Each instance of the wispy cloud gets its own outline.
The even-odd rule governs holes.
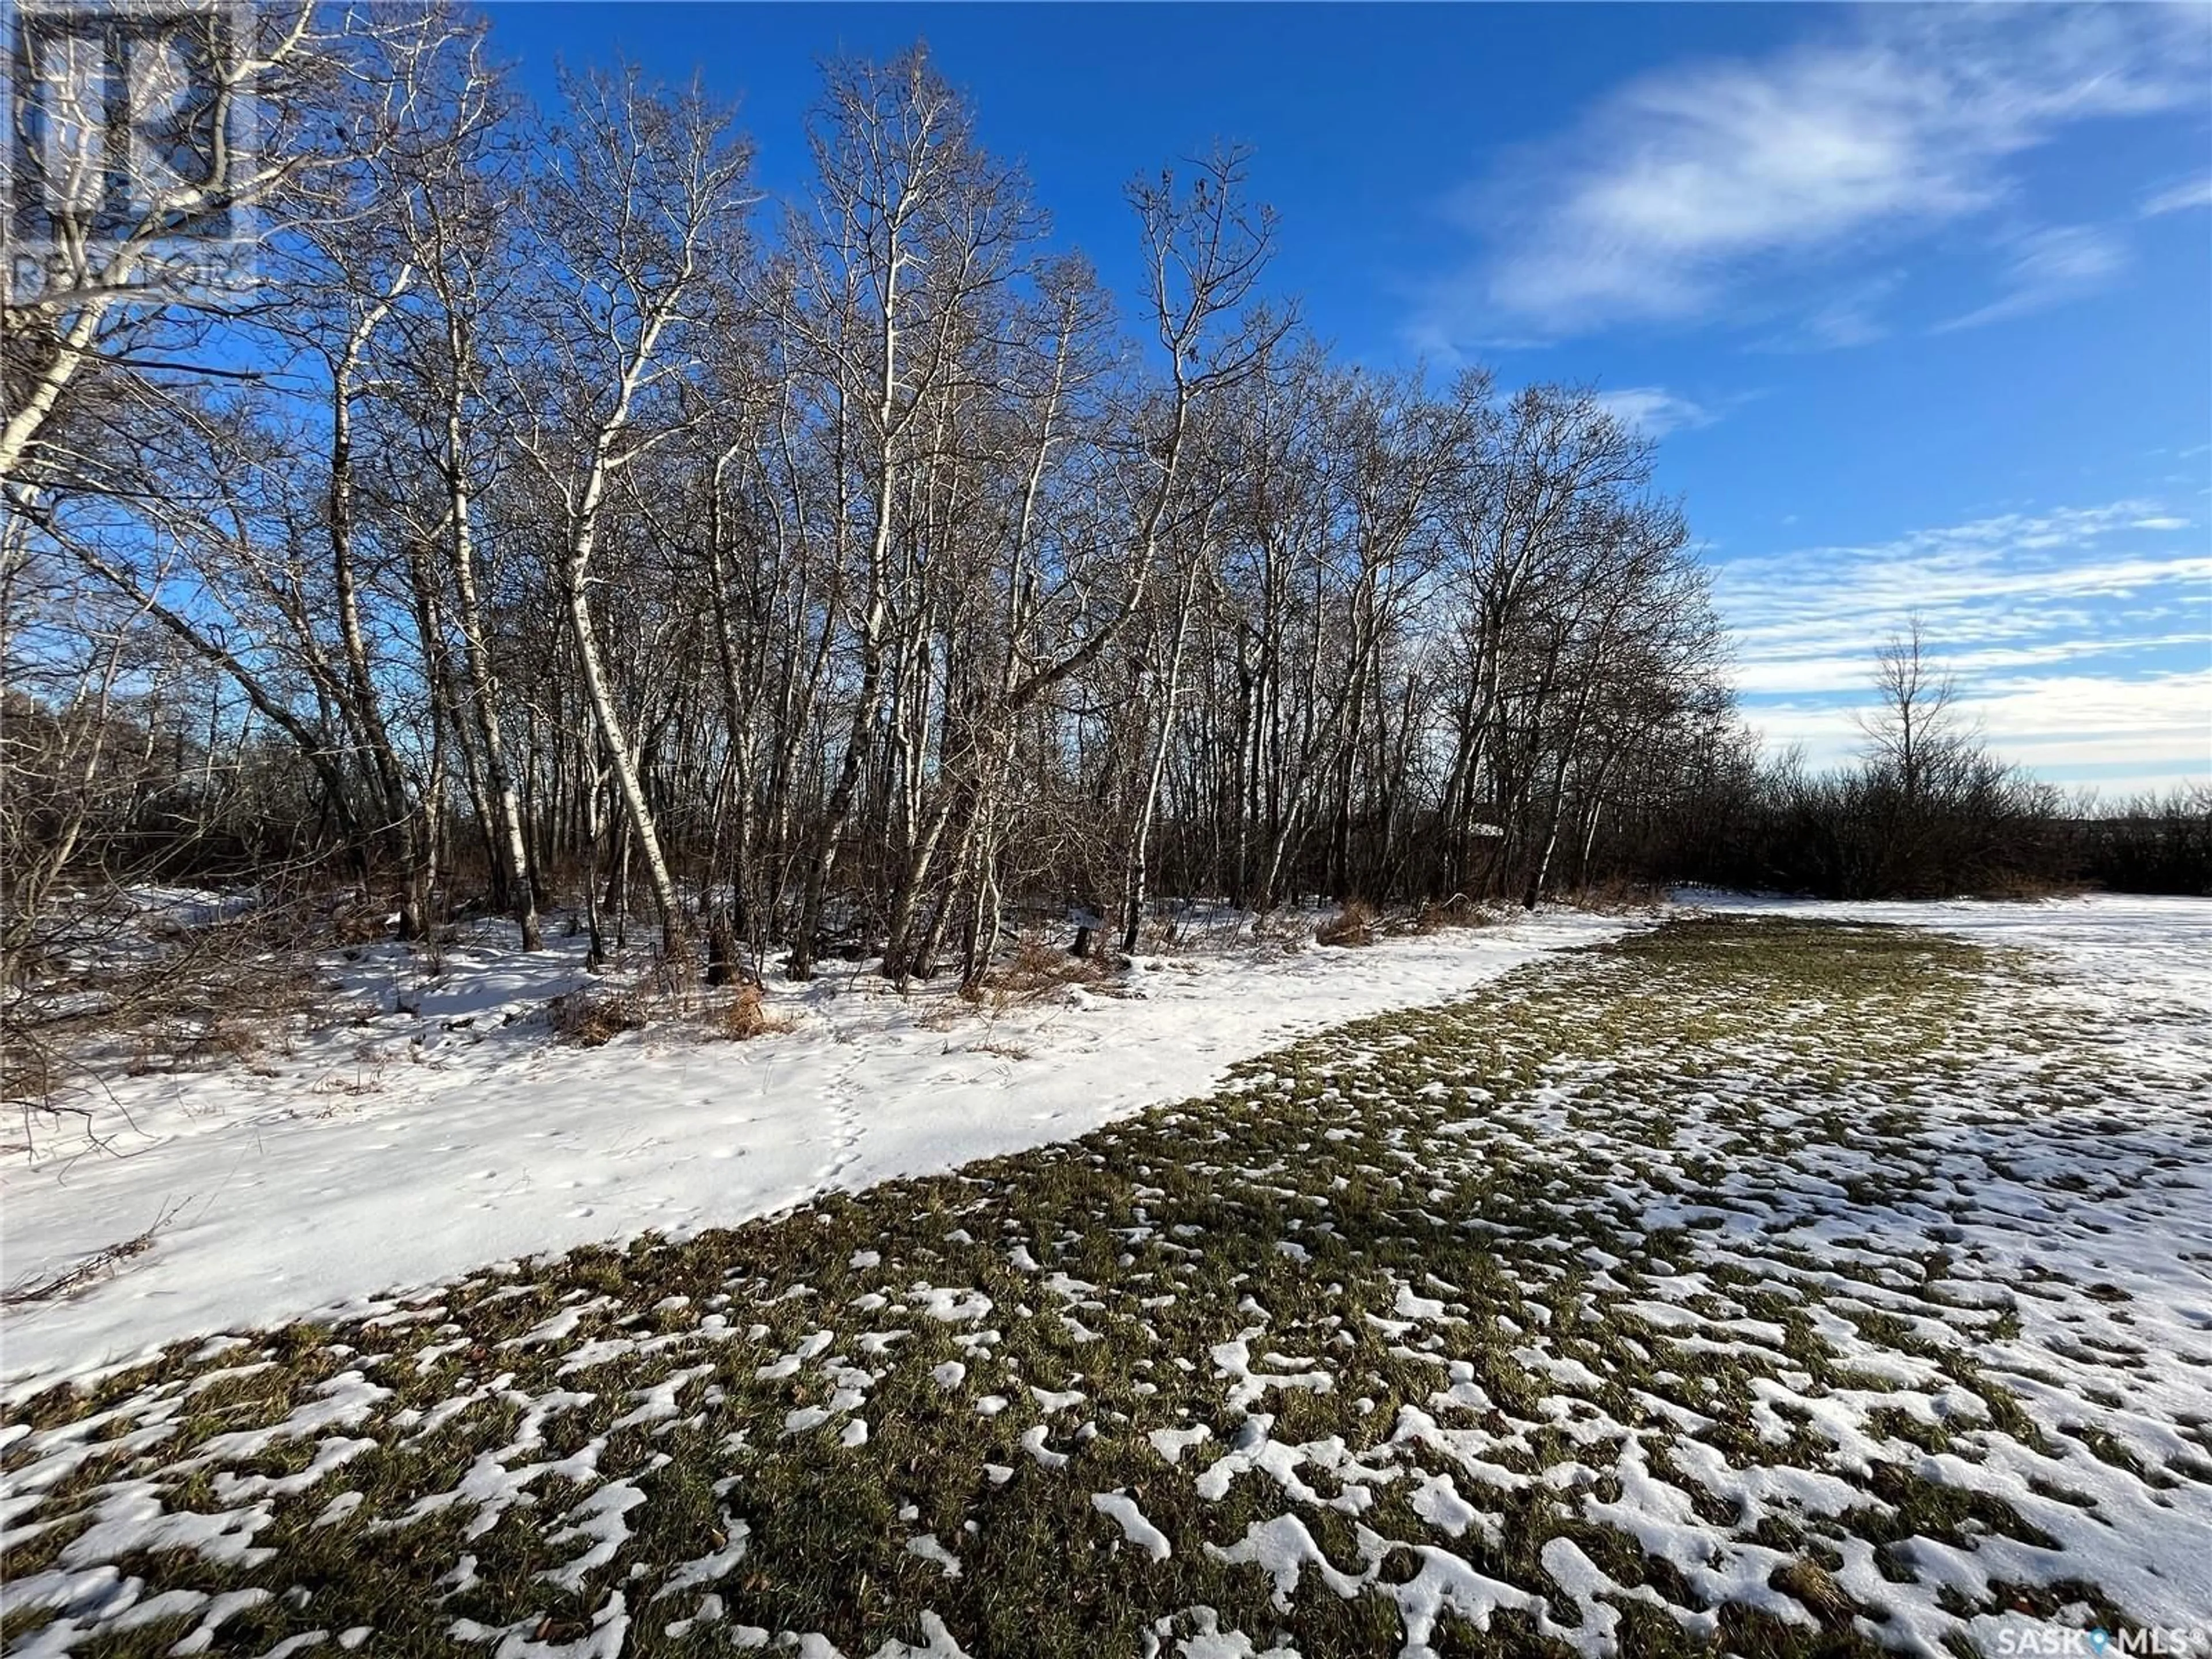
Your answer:
[[[1863,661],[1872,645],[1917,615],[1954,649],[2041,637],[2075,628],[2084,603],[2172,588],[2191,598],[2212,575],[2212,547],[2189,520],[2158,513],[2152,503],[2127,500],[2101,507],[1993,515],[1960,525],[1923,530],[1878,544],[1820,547],[1730,560],[1717,571],[1716,594],[1740,641],[1740,657],[1747,668],[1768,661],[1856,655]]]
[[[2151,195],[2143,201],[2138,210],[2142,217],[2152,217],[2197,208],[2212,208],[2212,175],[2179,184]]]
[[[1736,681],[1749,720],[1775,747],[1798,743],[1820,764],[1844,759],[1861,742],[1853,714],[1869,702],[1872,652],[1917,617],[1939,659],[1960,678],[1962,708],[2000,752],[2053,777],[2083,776],[2124,764],[2136,780],[2201,776],[2212,770],[2212,671],[2199,667],[2212,653],[2204,591],[2212,580],[2212,544],[2203,526],[2137,500],[2097,507],[1999,514],[1868,545],[1820,547],[1729,562],[1717,571],[1716,599],[1738,641]]]
[[[1938,332],[1976,327],[2030,314],[2099,290],[2126,268],[2126,249],[2109,234],[2087,226],[2045,227],[2014,238],[2003,278],[2005,292],[1991,302],[1936,325]]]
[[[1717,414],[1694,401],[1657,386],[1639,386],[1596,393],[1594,400],[1619,422],[1650,438],[1657,439],[1674,431],[1709,425],[1719,417]]]
[[[2203,634],[2145,632],[2100,639],[2080,639],[1939,650],[1945,671],[1977,682],[2002,674],[2033,675],[2036,671],[2078,665],[2087,660],[2199,646],[2205,641]],[[1867,696],[1874,676],[1877,636],[1868,635],[1848,655],[1765,655],[1739,665],[1737,690],[1747,696],[1793,699],[1839,698],[1854,706]]]
[[[2167,110],[2199,96],[2212,42],[2205,13],[2185,8],[1875,9],[1838,33],[1763,59],[1710,62],[1662,71],[1628,84],[1565,137],[1515,159],[1498,181],[1471,191],[1461,207],[1489,244],[1484,257],[1437,289],[1418,328],[1462,337],[1517,325],[1566,334],[1629,320],[1701,317],[1765,278],[1847,242],[1857,249],[1989,210],[2014,189],[2006,163],[2078,119]],[[1846,340],[1865,327],[1863,318],[1846,309],[1830,325]]]
[[[2074,673],[1973,686],[1954,704],[1954,713],[2002,757],[2056,782],[2097,781],[2121,794],[2207,779],[2212,771],[2203,740],[2209,711],[2212,713],[2212,670],[2197,669],[2139,675]],[[1863,734],[1850,707],[1834,704],[1781,704],[1751,710],[1750,720],[1772,749],[1799,748],[1815,767],[1844,762],[1863,748]]]
[[[1884,337],[1890,331],[1881,313],[1904,280],[1902,272],[1890,271],[1861,283],[1814,307],[1802,320],[1796,343],[1802,348],[1834,349],[1867,343]]]

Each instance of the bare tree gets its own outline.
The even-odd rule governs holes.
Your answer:
[[[684,928],[684,909],[645,789],[638,753],[617,703],[595,628],[590,588],[611,486],[672,428],[647,419],[674,413],[670,388],[686,369],[686,330],[704,288],[736,263],[743,216],[750,204],[749,145],[732,134],[730,112],[711,102],[697,85],[675,94],[653,88],[636,70],[568,79],[564,122],[550,133],[551,163],[538,178],[533,233],[552,280],[540,290],[538,350],[512,368],[535,386],[516,388],[526,412],[514,441],[556,495],[563,522],[554,575],[596,731],[653,890],[664,933],[672,939]]]
[[[84,604],[88,623],[9,708],[35,803],[9,822],[19,921],[139,834],[155,793],[184,825],[268,823],[267,843],[428,934],[462,906],[501,909],[533,948],[553,903],[590,928],[594,963],[623,950],[645,900],[669,963],[702,920],[709,975],[811,975],[828,951],[870,958],[898,985],[953,961],[971,992],[991,975],[1006,921],[1096,909],[1131,952],[1162,895],[1217,894],[1264,909],[1316,892],[1381,902],[1547,894],[1632,865],[1695,792],[1740,776],[1718,628],[1679,509],[1652,494],[1652,449],[1581,389],[1379,374],[1337,362],[1263,287],[1277,229],[1233,148],[1131,185],[1144,274],[1127,327],[1086,260],[1053,246],[1025,178],[981,144],[972,107],[923,51],[830,64],[810,129],[811,185],[754,246],[749,143],[700,89],[657,88],[634,70],[571,77],[546,120],[490,65],[483,26],[427,3],[291,23],[257,47],[280,140],[253,171],[170,207],[186,216],[249,198],[268,214],[252,289],[204,304],[131,285],[131,252],[92,251],[9,315],[9,463],[0,594],[20,638]],[[1881,750],[1908,798],[1936,787],[1949,696],[1899,657]],[[212,871],[217,835],[179,830],[171,845]],[[307,119],[326,94],[335,131]]]
[[[42,94],[14,101],[18,153],[43,158],[39,202],[46,221],[43,257],[15,260],[0,322],[6,410],[0,426],[0,480],[13,495],[82,465],[109,382],[213,370],[211,356],[193,349],[206,337],[206,320],[254,301],[260,255],[290,225],[313,219],[325,206],[325,177],[338,159],[360,151],[350,66],[376,51],[380,35],[415,27],[410,16],[330,11],[303,3],[255,9],[247,28],[233,30],[237,15],[217,8],[178,9],[151,36],[119,11],[96,41],[82,37],[82,19],[24,20],[22,46]],[[131,73],[136,120],[164,124],[159,151],[143,145],[126,180],[112,177],[108,157],[107,68]],[[179,275],[170,260],[176,247],[220,251],[219,260]],[[170,85],[155,65],[190,62],[206,83],[193,89]],[[72,394],[90,404],[74,436],[57,422]]]
[[[1873,684],[1877,701],[1874,708],[1855,716],[1867,741],[1869,761],[1895,782],[1908,805],[1921,801],[1972,740],[1961,727],[1956,712],[1957,687],[1954,677],[1931,660],[1927,653],[1923,622],[1916,612],[1902,634],[1894,634],[1878,653]]]

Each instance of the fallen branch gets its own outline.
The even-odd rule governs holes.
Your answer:
[[[9,1308],[57,1300],[67,1297],[98,1279],[111,1273],[122,1263],[147,1253],[153,1248],[157,1234],[166,1227],[174,1211],[165,1209],[154,1224],[137,1236],[100,1249],[70,1267],[44,1277],[28,1276],[0,1291],[0,1308]]]

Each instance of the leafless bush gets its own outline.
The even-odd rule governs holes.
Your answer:
[[[1247,938],[1250,945],[1265,952],[1284,957],[1298,955],[1316,941],[1316,927],[1310,913],[1298,908],[1287,908],[1254,915]]]
[[[328,1007],[295,908],[240,901],[165,913],[113,895],[53,906],[40,920],[33,949],[17,953],[0,988],[0,1019],[8,1033],[0,1069],[0,1097],[50,1109],[71,1080],[118,1068],[133,1074],[252,1058],[270,1047],[287,1024]]]
[[[17,1040],[11,1028],[8,1042],[0,1045],[0,1101],[28,1103],[50,1100],[63,1079],[58,1055],[46,1044]]]
[[[553,998],[548,1006],[549,1024],[557,1042],[578,1047],[599,1047],[620,1034],[644,1028],[647,1023],[645,1000],[633,989],[607,990],[586,986]]]
[[[185,1065],[251,1060],[267,1047],[267,1034],[249,1016],[217,1015],[170,1023],[169,1028],[140,1031],[131,1060],[125,1066],[126,1075],[140,1076]]]
[[[367,945],[388,939],[392,932],[389,907],[352,895],[333,906],[329,922],[330,942],[342,946]]]
[[[1572,900],[1579,908],[1607,914],[1615,914],[1648,908],[1665,902],[1665,889],[1656,883],[1624,877],[1617,877],[1586,884],[1574,891]]]
[[[1373,908],[1358,898],[1346,901],[1335,915],[1318,926],[1314,935],[1317,944],[1340,947],[1362,947],[1374,945],[1378,935],[1377,918]]]
[[[2147,794],[2113,807],[2091,799],[2075,803],[2060,839],[2066,868],[2099,884],[2125,891],[2212,896],[2212,785],[2200,782],[2177,786],[2162,795]]]
[[[1447,930],[1480,928],[1490,926],[1495,919],[1493,914],[1468,898],[1465,894],[1455,894],[1446,899],[1425,901],[1413,914],[1409,931],[1418,935],[1429,935]]]
[[[654,954],[651,975],[651,986],[659,997],[676,1000],[680,1006],[686,1006],[703,981],[704,962],[695,941],[687,932],[672,934]]]
[[[1169,954],[1224,950],[1244,943],[1254,920],[1244,912],[1224,907],[1195,915],[1171,919],[1160,948]]]
[[[1043,1000],[1070,987],[1078,987],[1105,995],[1122,994],[1119,974],[1098,952],[1080,957],[1032,935],[1019,939],[1010,955],[992,968],[983,977],[981,988],[998,1008]]]

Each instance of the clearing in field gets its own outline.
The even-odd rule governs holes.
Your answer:
[[[786,1648],[808,1656],[1269,1655],[1973,1652],[2099,1627],[2113,1636],[2212,1623],[2212,1090],[2181,1050],[2142,1046],[2014,957],[1896,927],[1695,918],[1518,971],[1458,1006],[1369,1018],[1243,1066],[1213,1096],[940,1178],[893,1182],[730,1231],[483,1273],[392,1314],[185,1346],[87,1395],[59,1389],[19,1405],[5,1433],[8,1652],[614,1656]]]

